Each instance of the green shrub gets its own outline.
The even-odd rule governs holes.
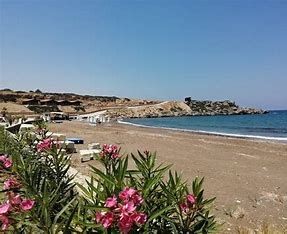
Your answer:
[[[57,230],[69,229],[71,219],[69,219],[72,211],[75,210],[77,194],[74,189],[73,176],[68,176],[69,164],[70,159],[64,152],[58,151],[56,145],[52,142],[47,149],[42,151],[38,149],[42,142],[49,140],[46,136],[47,131],[43,130],[33,134],[28,132],[22,135],[16,136],[11,136],[2,130],[1,133],[1,148],[2,153],[7,153],[12,156],[13,164],[11,172],[17,179],[22,187],[10,190],[14,193],[20,194],[33,200],[35,205],[29,214],[26,214],[26,220],[19,219],[18,213],[9,215],[11,223],[9,230],[18,231],[31,231],[41,233],[53,233]],[[1,192],[8,193],[5,190]],[[17,220],[17,225],[14,225]]]
[[[104,171],[92,166],[93,175],[91,181],[87,181],[88,187],[77,185],[82,188],[84,195],[80,211],[78,215],[78,221],[81,225],[82,231],[93,232],[99,231],[113,233],[120,231],[124,233],[133,232],[158,233],[209,233],[216,230],[216,224],[214,216],[210,215],[209,208],[214,199],[204,200],[202,186],[203,180],[195,179],[192,185],[192,193],[190,193],[186,182],[183,182],[180,176],[176,173],[169,171],[167,181],[164,180],[164,174],[169,170],[170,166],[156,165],[156,155],[149,152],[142,153],[138,151],[138,156],[132,155],[131,156],[136,166],[135,170],[128,170],[128,157],[120,157],[116,146],[109,146],[105,145],[102,152],[97,159],[104,167]],[[123,200],[123,193],[128,193],[132,194],[127,201]],[[133,196],[138,197],[133,200]],[[142,200],[139,204],[138,200]]]

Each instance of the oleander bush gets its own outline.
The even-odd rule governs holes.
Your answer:
[[[2,230],[6,230],[15,233],[133,233],[208,233],[216,231],[217,224],[214,216],[210,214],[210,208],[214,199],[204,199],[202,186],[203,179],[195,178],[190,188],[177,172],[172,172],[169,165],[156,164],[156,154],[146,151],[140,152],[136,155],[124,156],[120,154],[120,149],[114,145],[103,145],[102,152],[95,158],[101,165],[96,167],[91,165],[92,176],[85,184],[74,184],[74,176],[69,175],[70,158],[47,133],[46,127],[42,123],[38,123],[38,129],[34,132],[26,132],[20,135],[14,136],[0,129],[0,180],[3,189],[0,193],[0,222]],[[132,168],[128,165],[132,160]]]
[[[6,210],[0,210],[0,220],[3,230],[9,230],[15,232],[22,232],[53,233],[62,230],[67,227],[69,228],[70,221],[69,217],[75,208],[75,202],[77,195],[74,189],[73,177],[67,174],[69,167],[69,157],[62,151],[57,149],[56,144],[49,139],[46,135],[47,131],[44,129],[38,129],[36,133],[27,132],[18,136],[13,136],[6,132],[4,132],[2,128],[0,137],[1,141],[0,150],[1,156],[7,160],[11,161],[11,166],[9,169],[1,167],[1,181],[5,183],[3,189],[1,192],[2,196],[8,199],[1,199],[1,205],[9,208]],[[18,208],[13,209],[14,197],[19,195],[29,198],[31,207],[29,213],[25,212],[25,219],[19,216]],[[11,178],[15,182],[7,189],[5,185]]]

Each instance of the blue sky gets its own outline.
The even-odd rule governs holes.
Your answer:
[[[38,88],[45,91],[66,92],[74,92],[82,94],[107,95],[164,100],[168,99],[183,100],[187,95],[195,99],[203,99],[218,100],[231,99],[244,106],[251,106],[272,109],[287,109],[287,1],[271,0],[193,0],[182,1],[156,0],[42,0],[0,0],[0,40],[0,88],[10,88],[20,90],[34,90]]]

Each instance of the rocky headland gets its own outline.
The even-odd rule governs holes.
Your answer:
[[[190,98],[186,98],[184,102],[182,101],[168,101],[152,105],[132,107],[121,108],[117,108],[108,110],[108,115],[113,118],[152,118],[161,117],[184,116],[202,116],[225,115],[236,115],[259,114],[264,114],[268,112],[261,109],[240,107],[233,102],[228,100],[224,101],[203,101],[193,100]]]

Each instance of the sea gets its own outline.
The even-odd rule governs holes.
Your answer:
[[[142,118],[124,119],[121,123],[144,127],[156,128],[160,128],[172,130],[184,131],[227,136],[243,138],[249,138],[282,141],[287,142],[287,110],[279,110],[275,111],[271,111],[266,114],[244,115],[233,115],[203,116],[173,117],[151,118]]]

